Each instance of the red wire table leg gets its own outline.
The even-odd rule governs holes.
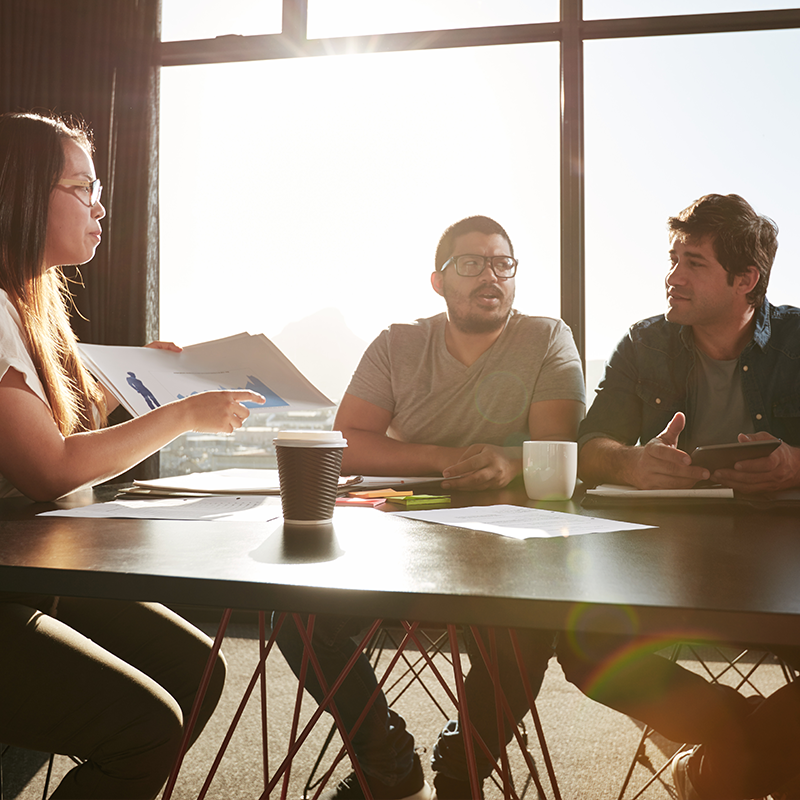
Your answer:
[[[447,629],[453,661],[453,670],[457,696],[454,695],[416,635],[417,623],[402,622],[406,633],[368,704],[349,732],[345,729],[333,698],[368,642],[382,621],[376,620],[331,688],[327,688],[319,663],[311,647],[314,617],[310,616],[307,630],[298,614],[294,615],[304,646],[304,657],[287,757],[269,779],[266,675],[265,664],[285,615],[280,615],[267,645],[266,643],[264,611],[259,614],[259,663],[199,798],[204,796],[256,682],[260,684],[262,751],[265,787],[262,798],[267,798],[280,779],[284,778],[281,796],[286,797],[292,760],[325,709],[330,709],[344,742],[343,750],[347,751],[366,797],[371,797],[368,785],[352,748],[352,739],[410,640],[419,648],[422,657],[450,698],[460,711],[471,791],[479,797],[479,780],[475,755],[475,743],[491,758],[492,754],[470,722],[455,626],[448,624]],[[473,633],[494,685],[499,739],[501,743],[501,767],[493,766],[502,778],[505,797],[516,798],[510,782],[503,724],[503,712],[513,725],[514,733],[539,792],[544,793],[533,762],[525,747],[500,684],[494,628],[489,630],[490,657],[477,631]],[[186,728],[180,750],[161,799],[170,800],[191,737],[231,615],[229,608],[223,614]],[[555,799],[561,800],[560,794],[515,631],[509,630],[522,680],[545,761]],[[300,734],[297,722],[309,662],[315,671],[325,697]]]
[[[268,728],[266,660],[267,655],[266,638],[266,628],[265,611],[259,611],[259,662],[261,706],[262,757],[264,784],[265,790],[268,783],[269,771]]]
[[[526,695],[542,751],[555,800],[562,800],[555,773],[546,743],[544,733],[535,703],[535,699],[526,671],[515,629],[509,629],[509,634],[511,638]]]
[[[212,648],[209,654],[204,672],[191,710],[189,719],[184,728],[184,734],[174,767],[168,779],[162,799],[167,800],[171,797],[185,755],[188,749],[188,744],[207,690],[225,632],[231,616],[232,610],[227,608],[222,616]]]
[[[454,675],[459,703],[459,710],[462,724],[470,786],[473,797],[480,797],[480,783],[478,775],[473,742],[472,727],[470,722],[459,652],[457,641],[457,634],[455,625],[447,625],[453,662]]]

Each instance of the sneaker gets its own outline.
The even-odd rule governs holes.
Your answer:
[[[673,758],[671,762],[671,770],[673,781],[679,800],[702,800],[692,784],[689,775],[689,761],[696,748],[691,749],[678,752]]]
[[[397,784],[392,786],[383,783],[371,776],[365,776],[374,800],[436,800],[435,792],[424,779],[422,768],[419,756],[415,753],[411,773]],[[355,771],[338,783],[332,792],[323,796],[325,800],[364,800],[365,796]]]
[[[436,800],[472,800],[473,797],[469,781],[465,781],[449,777],[441,773],[437,773],[434,778],[434,784],[436,795]],[[484,781],[481,781],[479,799],[483,800],[484,796],[482,786]]]

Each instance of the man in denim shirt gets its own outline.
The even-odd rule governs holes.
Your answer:
[[[769,457],[739,462],[735,469],[721,470],[710,476],[714,481],[746,493],[800,487],[800,309],[788,306],[774,307],[764,299],[777,244],[775,223],[757,215],[741,197],[707,195],[669,221],[672,266],[666,277],[667,314],[635,323],[613,353],[591,409],[579,428],[580,474],[585,483],[626,483],[642,489],[687,487],[709,477],[707,470],[691,466],[689,453],[696,445],[778,438],[784,441]]]
[[[777,245],[777,227],[737,195],[706,195],[669,221],[671,267],[666,275],[667,313],[635,323],[613,353],[594,401],[579,430],[579,473],[584,482],[628,484],[642,489],[687,488],[705,478],[743,492],[771,492],[800,486],[800,308],[771,306],[764,298]],[[644,721],[675,741],[702,743],[699,747],[676,755],[671,768],[680,800],[725,800],[760,797],[785,787],[800,770],[800,683],[783,686],[754,711],[743,696],[730,689],[716,687],[678,665],[652,653],[643,653],[598,691],[590,681],[619,653],[638,642],[597,636],[591,658],[582,657],[562,641],[558,653],[567,678],[597,700]],[[707,470],[691,464],[690,452],[698,445],[777,438],[783,443],[767,457],[738,462],[733,469]],[[774,651],[796,667],[800,665],[800,649],[791,648]]]

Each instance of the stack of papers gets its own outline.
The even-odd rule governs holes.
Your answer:
[[[120,494],[158,497],[173,496],[248,495],[279,495],[279,480],[277,470],[259,469],[226,469],[151,480],[136,480],[131,488],[121,490]]]
[[[169,496],[225,495],[276,495],[280,493],[279,475],[277,470],[262,469],[233,468],[150,480],[136,480],[132,487],[121,490],[121,494],[158,497]],[[355,489],[368,490],[376,490],[396,486],[408,486],[417,484],[428,483],[435,479],[422,477],[416,478],[357,476],[341,476],[339,480],[339,494],[345,494]]]
[[[79,344],[79,349],[86,368],[109,389],[132,416],[139,416],[154,408],[190,395],[211,390],[252,390],[266,397],[266,404],[245,404],[254,411],[278,408],[298,410],[311,410],[336,405],[311,384],[273,343],[262,334],[241,333],[230,337],[189,346],[180,353],[150,348]]]
[[[129,495],[158,497],[173,496],[248,495],[280,495],[279,475],[277,470],[232,468],[224,470],[204,472],[159,479],[134,481],[132,487],[120,490],[120,494]],[[339,477],[339,493],[345,492],[360,483],[360,476]]]

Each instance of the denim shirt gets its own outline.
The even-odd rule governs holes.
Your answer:
[[[687,412],[695,353],[691,327],[668,322],[662,314],[635,323],[618,345],[606,366],[596,397],[579,429],[579,445],[599,436],[613,439],[625,445],[645,443],[662,432],[677,411]],[[766,431],[794,446],[800,446],[800,309],[792,306],[774,307],[765,301],[755,314],[756,324],[752,340],[747,344],[738,359],[745,403],[756,431]],[[679,449],[690,438],[692,421],[688,416],[686,426],[679,439]]]

